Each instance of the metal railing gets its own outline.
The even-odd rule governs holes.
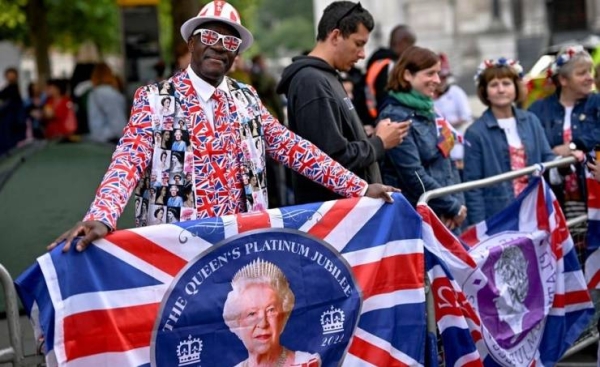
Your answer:
[[[0,350],[0,363],[5,362],[12,362],[14,366],[23,366],[24,354],[21,339],[21,330],[19,322],[19,314],[16,291],[13,285],[12,279],[5,267],[0,264],[0,281],[2,284],[6,306],[6,311],[9,335],[10,347]]]
[[[598,330],[596,326],[598,319],[600,316],[600,299],[597,297],[593,297],[595,307],[596,311],[594,317],[588,326],[580,335],[571,348],[568,349],[564,354],[562,358],[568,358],[594,344],[598,342],[599,338]],[[580,264],[583,266],[585,259],[585,254],[587,246],[587,215],[584,215],[570,219],[566,222],[573,239]]]
[[[39,366],[43,364],[43,356],[39,355],[34,355],[26,356],[24,353],[21,330],[19,319],[19,311],[16,291],[13,282],[12,278],[4,266],[0,263],[0,283],[2,286],[6,308],[6,312],[9,335],[9,340],[10,346],[0,350],[0,364],[5,363],[11,363],[15,367]]]
[[[449,186],[424,192],[417,202],[426,204],[429,200],[443,196],[459,192],[463,192],[469,190],[476,189],[511,180],[519,177],[539,172],[542,172],[547,169],[562,167],[578,162],[574,157],[568,157],[557,160],[538,164],[526,167],[522,169],[509,172],[487,178]]]

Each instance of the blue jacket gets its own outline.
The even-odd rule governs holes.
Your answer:
[[[578,149],[588,152],[593,150],[595,145],[600,144],[600,95],[594,93],[576,102],[574,106],[571,118],[572,140],[576,145]],[[546,98],[536,102],[530,106],[529,110],[535,114],[539,118],[547,136],[551,148],[563,144],[563,128],[565,112],[565,108],[559,103],[559,94],[556,93]],[[585,171],[583,165],[576,165],[579,186],[582,190],[583,197],[587,196],[586,188]],[[564,203],[564,185],[551,186],[559,202]]]
[[[600,144],[600,95],[596,94],[591,94],[587,98],[577,101],[573,109],[571,121],[572,133],[572,140],[576,143],[578,148],[586,152],[592,150],[596,144]],[[551,148],[563,144],[563,129],[565,109],[559,102],[559,95],[556,93],[547,98],[537,101],[530,106],[529,111],[535,114],[540,120],[545,132]]]
[[[465,182],[486,178],[511,171],[509,148],[505,133],[499,126],[497,120],[490,109],[487,109],[482,116],[473,123],[467,130],[465,136],[465,152],[463,177]],[[483,188],[465,191],[465,196],[468,212],[468,224],[475,224],[488,218],[505,208],[515,199],[512,181],[506,181],[501,183]],[[552,160],[556,157],[552,152],[538,118],[532,113],[518,109],[513,109],[517,127],[517,131],[525,149],[527,166]]]
[[[378,120],[389,118],[393,121],[403,121],[411,119],[412,123],[408,134],[400,145],[387,151],[382,166],[382,175],[385,183],[401,189],[404,195],[411,204],[415,205],[423,192],[460,183],[460,179],[455,164],[449,157],[445,158],[437,147],[437,128],[435,122],[406,106],[402,105],[394,98],[388,97],[384,103],[378,117]],[[452,217],[458,214],[460,208],[464,203],[464,197],[462,193],[458,193],[431,200],[428,204],[437,214]]]

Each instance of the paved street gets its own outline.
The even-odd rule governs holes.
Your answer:
[[[111,146],[92,144],[58,144],[52,143],[45,146],[31,146],[15,151],[11,157],[0,159],[0,209],[0,234],[0,261],[14,277],[18,276],[44,252],[47,244],[83,217],[92,200],[96,189],[107,167],[113,150]],[[119,226],[125,228],[133,226],[133,214],[128,207]],[[4,310],[3,302],[0,302],[0,311]]]
[[[0,157],[0,209],[0,234],[0,261],[15,278],[34,262],[36,258],[44,253],[46,245],[83,217],[93,197],[95,191],[108,165],[113,150],[112,146],[93,144],[70,144],[43,143],[39,142],[16,150],[8,157]],[[35,350],[32,329],[26,317],[21,317],[21,325],[26,354],[32,354]],[[118,227],[125,228],[132,227],[134,222],[132,208],[128,205]],[[0,349],[8,346],[8,327],[5,319],[0,319]],[[4,314],[4,298],[0,291],[0,312]]]

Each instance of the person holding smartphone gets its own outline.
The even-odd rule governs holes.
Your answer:
[[[455,163],[450,156],[456,137],[449,123],[435,111],[433,98],[439,86],[441,65],[439,55],[429,49],[413,46],[406,49],[392,70],[387,87],[388,96],[383,103],[379,114],[377,126],[394,121],[412,121],[408,134],[399,145],[387,151],[382,168],[384,182],[400,188],[407,199],[412,205],[416,205],[419,198],[424,192],[460,183],[460,177]],[[456,193],[431,200],[430,206],[450,230],[458,229],[466,218],[467,212],[462,193]]]
[[[358,3],[347,1],[334,1],[326,8],[318,24],[317,43],[307,56],[297,56],[283,72],[277,91],[288,98],[289,129],[308,140],[343,166],[369,183],[381,183],[381,177],[378,162],[384,155],[385,151],[398,145],[408,132],[409,124],[402,120],[392,120],[377,127],[372,137],[367,137],[361,121],[351,100],[341,82],[339,72],[350,70],[356,62],[365,57],[365,47],[374,24],[371,14]],[[330,191],[298,174],[293,173],[291,182],[294,193],[295,204],[299,204],[340,199],[339,195]]]

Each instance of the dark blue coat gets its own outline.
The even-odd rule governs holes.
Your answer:
[[[404,121],[410,119],[412,123],[408,134],[400,145],[387,151],[382,167],[382,174],[384,183],[400,188],[407,199],[412,205],[416,205],[419,198],[424,192],[443,187],[461,183],[455,164],[449,157],[445,158],[437,147],[437,129],[435,121],[406,106],[402,105],[394,98],[388,97],[379,113],[378,120],[389,118],[393,121]],[[428,204],[439,216],[444,215],[450,217],[456,216],[464,202],[463,193],[458,193],[431,200]]]
[[[587,98],[577,101],[574,106],[571,119],[572,135],[572,141],[577,144],[577,148],[586,152],[593,150],[594,146],[600,143],[600,95],[596,94],[591,94]],[[529,111],[535,114],[539,119],[544,130],[551,148],[563,144],[563,128],[565,112],[565,108],[559,103],[559,95],[556,93],[546,98],[535,102],[530,106]]]
[[[572,141],[576,144],[577,148],[586,152],[592,151],[595,145],[600,144],[600,95],[594,93],[583,99],[577,101],[574,106],[571,118]],[[563,144],[563,128],[565,112],[565,108],[559,103],[559,94],[556,93],[546,98],[536,102],[530,106],[529,111],[533,112],[539,119],[544,129],[551,148]],[[585,177],[585,173],[583,165],[576,165],[579,185],[582,190],[583,197],[587,196]],[[564,203],[564,185],[551,186],[559,202]]]
[[[465,150],[463,178],[465,182],[486,178],[511,171],[509,148],[505,132],[500,127],[491,110],[487,109],[482,116],[473,123],[467,130],[465,136]],[[515,198],[512,181],[507,181],[487,187],[466,191],[465,196],[468,212],[468,224],[475,224],[490,217],[506,207]],[[525,150],[527,166],[552,160],[556,158],[549,145],[539,121],[535,115],[529,112],[518,109],[513,110],[516,121],[517,131]]]

